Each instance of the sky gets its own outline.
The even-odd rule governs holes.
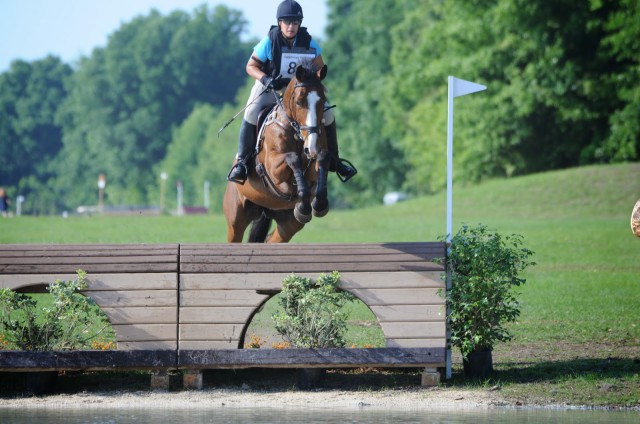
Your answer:
[[[155,9],[164,15],[176,10],[191,12],[198,6],[206,3],[210,9],[219,4],[241,11],[248,22],[247,31],[243,38],[260,37],[266,34],[271,24],[275,24],[277,7],[282,0],[83,0],[0,0],[0,72],[7,72],[12,61],[19,59],[29,62],[43,58],[50,54],[60,57],[64,62],[73,65],[83,56],[89,56],[95,47],[106,47],[109,35],[116,31],[121,25],[140,15],[148,15],[151,9]],[[327,9],[325,0],[298,0],[303,9],[304,17],[304,26],[308,27],[310,34],[318,38],[324,37]]]

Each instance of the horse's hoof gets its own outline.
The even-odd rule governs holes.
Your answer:
[[[298,208],[294,208],[294,216],[297,221],[303,224],[305,224],[311,221],[312,217],[311,213],[306,214],[298,210]]]
[[[323,217],[327,215],[329,211],[329,207],[324,208],[326,209],[320,210],[313,209],[313,214],[314,216],[319,218]]]

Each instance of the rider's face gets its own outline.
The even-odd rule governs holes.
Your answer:
[[[292,39],[296,36],[299,29],[301,23],[300,20],[294,20],[284,19],[279,21],[279,27],[284,37],[288,39]]]

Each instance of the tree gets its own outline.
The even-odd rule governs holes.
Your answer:
[[[70,205],[95,202],[95,180],[100,173],[107,175],[106,203],[115,204],[143,204],[154,201],[157,184],[154,166],[164,158],[172,136],[172,129],[181,124],[199,102],[218,104],[231,100],[241,83],[247,48],[239,39],[245,23],[240,13],[219,5],[212,11],[203,5],[190,14],[175,11],[166,17],[155,11],[125,24],[110,37],[107,47],[95,49],[90,57],[82,60],[72,79],[72,89],[59,118],[64,130],[64,149],[60,156],[65,158],[67,169],[59,175],[59,184],[66,193]]]
[[[406,161],[395,134],[383,134],[384,121],[380,119],[387,104],[387,96],[383,89],[385,80],[394,76],[388,73],[391,47],[391,41],[388,35],[388,27],[399,21],[403,15],[403,8],[397,0],[386,0],[374,2],[364,1],[329,0],[329,24],[327,31],[329,38],[324,49],[330,72],[326,83],[329,88],[330,101],[337,104],[336,113],[341,151],[341,156],[349,158],[358,168],[360,174],[343,186],[336,178],[331,178],[331,195],[335,204],[353,206],[380,201],[384,192],[400,188],[405,176]]]
[[[0,75],[0,114],[3,118],[0,122],[0,183],[17,191],[31,199],[34,192],[34,181],[47,181],[57,169],[53,159],[62,147],[62,131],[55,121],[55,116],[60,105],[67,95],[66,83],[72,73],[72,69],[55,56],[49,56],[44,59],[30,63],[20,60],[13,62],[9,71]],[[37,212],[49,212],[52,204],[48,201],[38,207]],[[30,201],[26,206],[25,211],[33,211],[34,202]]]

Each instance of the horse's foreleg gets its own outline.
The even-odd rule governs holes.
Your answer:
[[[294,207],[294,216],[302,224],[308,223],[312,217],[312,211],[310,203],[310,189],[302,170],[302,164],[298,155],[291,153],[293,154],[287,154],[285,160],[287,164],[293,172],[294,178],[296,182],[297,190],[297,195],[300,200]]]
[[[318,174],[314,198],[312,203],[313,213],[316,217],[323,217],[329,212],[328,189],[328,178],[329,158],[327,150],[322,150],[318,157]]]

